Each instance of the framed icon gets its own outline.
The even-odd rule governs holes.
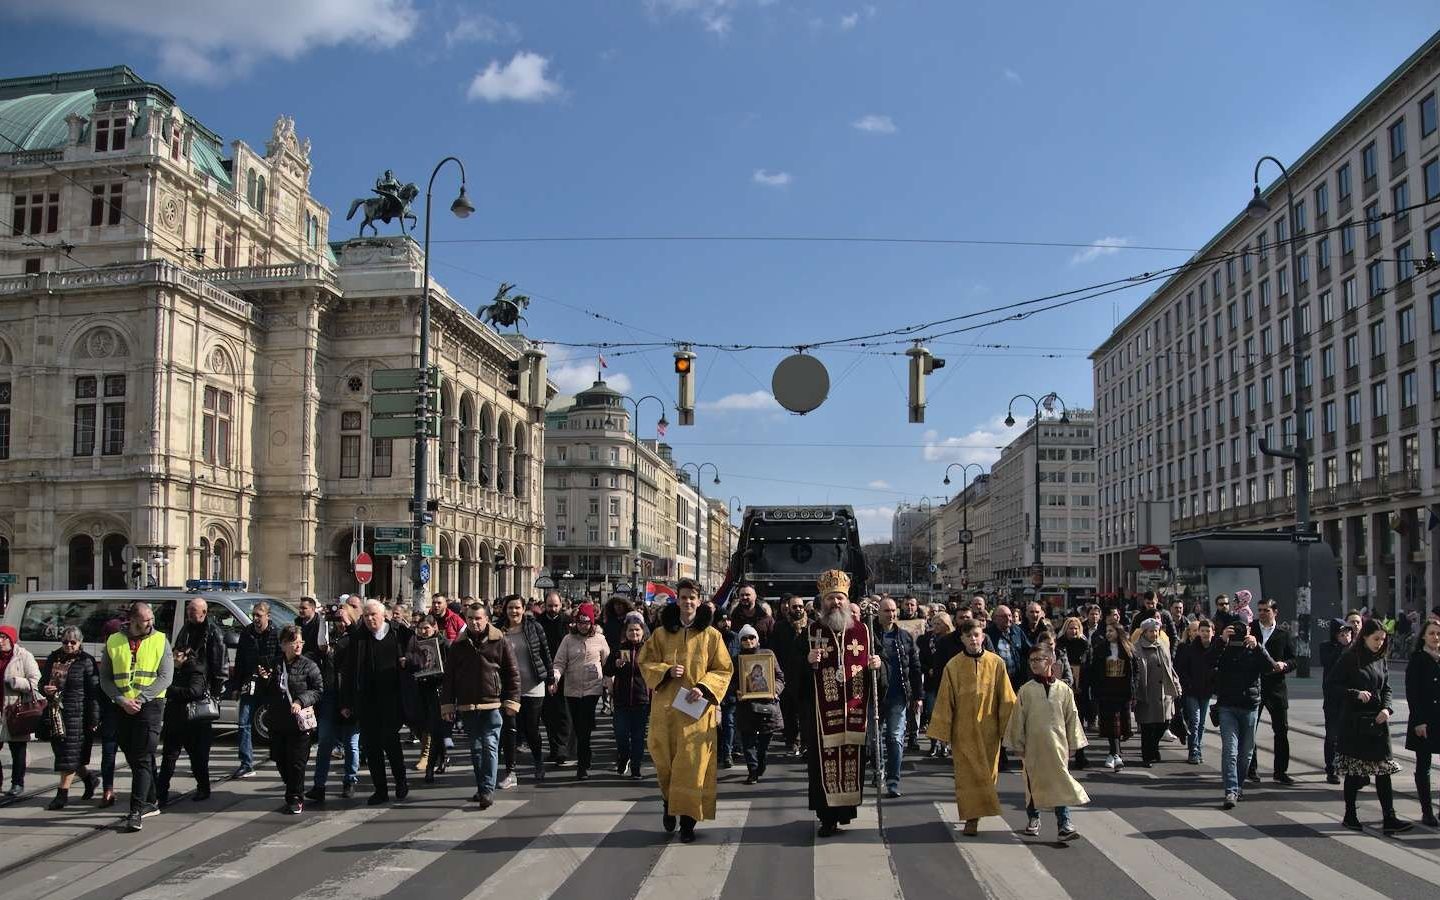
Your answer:
[[[739,682],[738,699],[742,701],[753,700],[773,700],[777,697],[775,675],[776,659],[771,653],[742,654],[738,659],[739,671]]]
[[[444,671],[443,662],[443,653],[440,636],[436,636],[428,639],[417,641],[413,647],[411,653],[415,663],[413,674],[416,679],[442,675]]]

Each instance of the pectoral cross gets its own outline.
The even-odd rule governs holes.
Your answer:
[[[851,643],[846,648],[851,655],[860,655],[864,649],[862,645],[856,640],[852,639]]]

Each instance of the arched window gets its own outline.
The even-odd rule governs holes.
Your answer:
[[[85,590],[94,587],[94,540],[88,535],[81,534],[72,537],[69,544],[68,589],[73,590]]]
[[[228,570],[228,546],[225,540],[217,538],[213,543],[212,552],[209,562],[209,577],[215,580],[223,581],[227,580]]]
[[[122,589],[130,586],[127,570],[128,567],[123,557],[123,551],[129,540],[124,534],[112,533],[105,536],[102,542],[102,566],[100,574],[100,586],[105,589]]]
[[[209,568],[210,552],[210,543],[207,538],[203,537],[199,539],[199,546],[198,563],[196,577],[200,579],[205,579]]]
[[[262,175],[258,177],[258,183],[254,207],[260,212],[264,212],[266,203],[267,194],[265,177]]]
[[[247,171],[246,184],[246,199],[248,204],[254,207],[256,203],[257,178],[254,169]]]

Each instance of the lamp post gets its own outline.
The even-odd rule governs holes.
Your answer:
[[[632,524],[630,532],[630,540],[632,560],[632,598],[643,594],[639,586],[641,568],[638,541],[638,498],[640,445],[639,438],[639,408],[646,400],[652,400],[661,405],[661,418],[657,424],[662,428],[667,427],[664,412],[665,408],[664,401],[653,395],[646,395],[638,399],[633,399],[622,395],[622,400],[631,404],[634,410],[633,425],[632,486]]]
[[[432,403],[429,374],[430,326],[429,259],[433,183],[441,168],[451,160],[460,168],[461,180],[460,192],[451,205],[451,212],[459,218],[466,218],[476,210],[466,195],[466,178],[463,163],[456,156],[447,156],[436,165],[429,180],[426,193],[420,313],[420,335],[416,426],[415,435],[415,461],[412,504],[413,510],[411,550],[413,555],[420,557],[424,540],[428,499],[428,425]],[[414,597],[422,596],[424,587],[420,564],[413,568]]]
[[[733,510],[727,518],[728,523],[731,517],[735,514],[741,513],[743,508],[740,497],[731,494],[727,502],[733,503]],[[735,548],[730,546],[729,539],[727,535],[727,569],[729,561],[728,557],[734,553]],[[735,533],[738,544],[738,528]],[[731,528],[734,527],[732,522]]]
[[[1041,517],[1040,458],[1040,423],[1042,406],[1048,411],[1052,409],[1055,403],[1059,403],[1062,411],[1059,421],[1063,424],[1068,424],[1068,409],[1057,393],[1051,392],[1038,399],[1028,394],[1018,394],[1012,397],[1007,407],[1007,416],[1005,420],[1007,427],[1014,427],[1013,405],[1017,399],[1028,399],[1035,405],[1034,442],[1034,502],[1035,506],[1033,543],[1034,563],[1042,584],[1043,580]],[[1040,584],[1035,584],[1037,600]]]
[[[695,560],[696,580],[697,584],[701,583],[700,571],[701,541],[701,502],[704,498],[703,491],[700,486],[700,481],[704,466],[710,467],[715,472],[713,483],[718,486],[721,482],[717,466],[711,462],[699,463],[687,462],[680,465],[680,471],[685,471],[691,466],[695,467],[696,477],[695,487],[697,494],[695,532]]]
[[[930,579],[928,567],[932,564],[933,556],[933,536],[934,510],[933,501],[926,495],[921,497],[916,506],[917,510],[928,514],[925,519],[925,529],[927,534],[926,581],[927,598],[932,589],[930,585],[934,582]],[[910,578],[913,583],[913,546],[906,550],[912,562]]]
[[[1294,478],[1296,521],[1297,582],[1296,593],[1297,631],[1304,654],[1297,653],[1297,674],[1301,677],[1309,677],[1311,633],[1311,588],[1309,568],[1309,545],[1300,537],[1311,532],[1309,489],[1309,435],[1305,423],[1305,398],[1302,393],[1303,367],[1305,359],[1301,344],[1303,321],[1299,299],[1299,273],[1296,250],[1299,234],[1299,224],[1288,170],[1277,158],[1266,155],[1257,160],[1253,176],[1253,195],[1245,211],[1247,217],[1261,221],[1271,213],[1271,207],[1261,194],[1258,179],[1260,167],[1267,159],[1280,169],[1286,192],[1291,282],[1291,321],[1295,400],[1295,442],[1293,448],[1272,447],[1264,439],[1258,442],[1261,454],[1292,460],[1295,468]]]
[[[981,475],[986,474],[984,467],[980,464],[971,462],[965,464],[953,463],[946,467],[943,484],[950,485],[949,470],[958,467],[962,469],[962,531],[968,532],[968,470],[972,467],[976,468]],[[968,554],[969,540],[963,540],[962,545],[962,581],[968,582]],[[968,583],[961,586],[968,587]]]

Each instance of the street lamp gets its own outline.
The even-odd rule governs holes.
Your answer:
[[[476,210],[466,194],[466,178],[463,162],[454,156],[447,156],[436,165],[427,184],[420,312],[420,333],[417,411],[415,437],[415,462],[413,488],[412,553],[418,557],[424,541],[428,498],[428,425],[431,407],[431,392],[429,375],[430,323],[429,258],[432,195],[435,178],[445,164],[452,161],[460,168],[461,180],[460,192],[450,207],[452,213],[463,220]],[[422,566],[416,565],[413,571],[414,596],[419,597],[423,594]]]
[[[1272,447],[1264,439],[1258,442],[1260,453],[1293,461],[1295,467],[1297,580],[1296,596],[1297,630],[1306,653],[1297,659],[1297,675],[1308,678],[1311,619],[1311,589],[1309,567],[1309,545],[1298,537],[1310,534],[1309,462],[1310,458],[1302,388],[1304,355],[1301,345],[1303,318],[1299,301],[1299,273],[1296,250],[1300,228],[1288,170],[1277,158],[1266,155],[1257,160],[1253,176],[1253,195],[1244,212],[1250,219],[1263,220],[1271,213],[1271,206],[1261,194],[1258,178],[1261,165],[1268,160],[1280,169],[1286,192],[1289,233],[1288,237],[1291,280],[1291,321],[1295,400],[1295,443],[1292,449]]]
[[[697,585],[701,582],[700,568],[701,546],[701,502],[704,498],[703,489],[699,486],[704,467],[709,467],[715,472],[713,483],[717,485],[721,484],[718,468],[713,463],[707,462],[698,464],[690,462],[680,465],[680,471],[686,471],[688,467],[695,467],[696,476],[695,487],[697,494],[695,531],[695,568]]]
[[[1016,421],[1013,415],[1013,404],[1020,399],[1030,400],[1035,405],[1034,444],[1034,525],[1033,548],[1035,570],[1043,582],[1042,544],[1041,527],[1040,446],[1040,422],[1042,407],[1047,411],[1052,411],[1055,404],[1059,402],[1061,409],[1060,424],[1069,424],[1068,408],[1056,392],[1051,392],[1038,399],[1028,394],[1018,394],[1011,398],[1007,408],[1006,427],[1013,427]],[[1037,598],[1039,585],[1035,585]]]
[[[926,581],[927,593],[930,589],[929,585],[933,583],[929,577],[928,567],[933,559],[933,535],[932,530],[934,519],[934,506],[928,495],[921,497],[916,506],[917,511],[928,513],[925,519],[925,529],[927,533]],[[910,573],[910,581],[914,582],[913,559],[913,542],[911,547],[907,548],[907,556],[912,561]]]
[[[632,490],[632,524],[630,532],[630,538],[632,561],[632,597],[642,594],[639,585],[641,568],[638,541],[638,497],[640,445],[639,436],[639,408],[646,400],[652,400],[661,405],[661,417],[657,424],[661,430],[669,426],[664,414],[665,406],[664,401],[653,395],[646,395],[636,400],[622,394],[622,400],[631,404],[634,410],[633,423]]]
[[[961,467],[962,475],[962,529],[968,539],[968,471],[972,466],[982,475],[987,474],[981,464],[972,462],[964,464],[953,463],[946,467],[943,483],[948,486],[952,483],[948,473],[952,468]],[[968,549],[970,540],[961,540],[962,550],[962,581],[968,581]]]

